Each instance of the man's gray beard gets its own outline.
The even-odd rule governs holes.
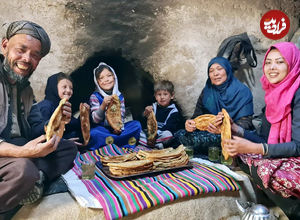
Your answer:
[[[12,84],[21,84],[27,81],[31,74],[29,76],[25,77],[22,76],[16,73],[12,70],[10,66],[7,58],[5,57],[3,62],[3,66],[5,71],[8,78]]]

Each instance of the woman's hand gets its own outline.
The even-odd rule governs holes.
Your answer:
[[[185,125],[185,127],[186,131],[191,132],[195,131],[196,129],[196,125],[195,121],[190,119],[191,120],[186,120]]]
[[[146,117],[153,111],[153,107],[151,106],[147,106],[144,111],[144,116]]]
[[[225,115],[221,112],[220,111],[216,117],[216,119],[214,123],[215,124],[209,123],[209,124],[207,128],[208,132],[216,134],[220,134],[221,132],[220,127],[223,121],[224,116]]]
[[[258,154],[263,154],[263,148],[261,143],[255,143],[243,138],[237,136],[233,136],[232,139],[225,140],[225,142],[224,146],[226,150],[230,156],[235,156],[238,154],[245,154],[249,153]]]

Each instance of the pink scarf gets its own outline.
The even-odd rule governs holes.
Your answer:
[[[264,58],[263,67],[264,67],[266,58],[271,49],[274,48],[278,49],[281,54],[284,58],[288,65],[288,73],[286,77],[279,83],[275,84],[271,84],[268,80],[264,74],[261,78],[262,87],[265,92],[266,114],[266,118],[271,124],[271,128],[269,134],[268,143],[271,144],[282,143],[291,141],[292,126],[291,104],[295,93],[299,87],[300,83],[300,52],[294,43],[288,42],[282,42],[273,45],[269,49],[266,54]]]

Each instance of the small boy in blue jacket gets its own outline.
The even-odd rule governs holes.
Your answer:
[[[165,147],[163,145],[169,141],[173,136],[174,133],[181,128],[182,117],[175,102],[173,101],[174,97],[174,87],[173,83],[167,80],[162,80],[164,81],[159,81],[154,84],[154,94],[156,101],[152,106],[147,106],[144,112],[144,116],[147,117],[152,110],[156,117],[158,128],[156,139],[155,143],[150,143],[147,140],[147,136],[145,131],[141,131],[139,143],[145,146],[152,147],[161,148]]]

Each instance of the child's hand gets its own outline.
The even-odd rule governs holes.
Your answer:
[[[148,106],[145,108],[144,115],[146,117],[153,111],[153,107],[152,106]]]
[[[83,104],[86,108],[89,112],[90,110],[90,105],[86,103],[83,103]]]
[[[104,112],[111,101],[112,97],[113,96],[107,96],[105,97],[104,97],[103,101],[100,107],[101,107]]]
[[[72,111],[71,107],[72,107],[71,103],[69,101],[65,101],[67,102],[63,105],[62,109],[63,111],[64,120],[65,124],[67,124],[71,121]]]

